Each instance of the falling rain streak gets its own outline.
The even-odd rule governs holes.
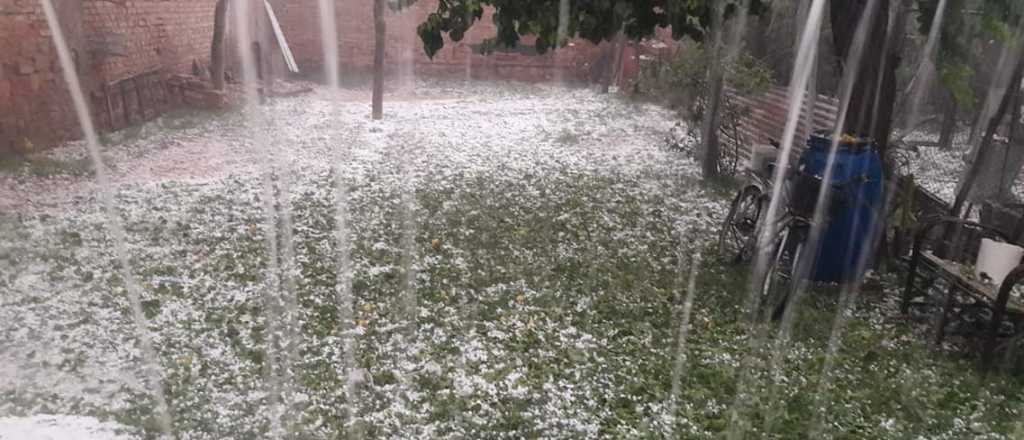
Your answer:
[[[127,245],[127,237],[118,213],[114,193],[100,152],[98,137],[70,52],[51,0],[41,0],[41,4],[54,42],[65,81],[72,97],[74,108],[86,141],[86,145],[95,171],[100,197],[104,210],[107,228],[112,237],[121,277],[124,281],[136,334],[139,342],[142,358],[143,379],[155,403],[154,414],[159,432],[164,439],[174,439],[171,414],[162,385],[162,373],[158,356],[153,346],[148,321],[143,312],[140,298],[141,288],[132,272]]]
[[[430,175],[438,169],[415,168],[428,161],[413,154],[411,145],[425,144],[411,132],[393,133],[399,123],[378,122],[369,130],[372,133],[386,133],[366,136],[382,144],[369,146],[365,155],[353,147],[364,143],[359,132],[363,127],[345,118],[353,118],[343,103],[341,66],[343,63],[339,43],[337,1],[316,0],[330,130],[341,131],[345,134],[321,136],[316,146],[327,152],[326,158],[317,157],[317,160],[334,161],[328,166],[332,180],[326,205],[327,220],[334,220],[333,230],[321,235],[326,243],[333,240],[334,253],[324,253],[333,259],[324,278],[330,280],[324,290],[331,297],[326,302],[331,309],[329,312],[336,321],[327,326],[325,341],[330,341],[325,369],[330,381],[344,385],[332,390],[327,418],[338,417],[340,423],[327,425],[335,437],[363,438],[361,429],[378,422],[372,429],[387,433],[392,430],[398,437],[425,437],[436,433],[416,406],[422,403],[428,387],[420,379],[436,379],[426,376],[422,358],[435,355],[427,342],[429,332],[440,326],[430,314],[436,312],[427,304],[433,293],[432,264],[450,257],[440,238],[421,250],[417,238],[433,238],[436,231],[429,229],[447,218],[421,220],[420,215],[434,214],[435,201],[430,193],[434,178],[442,179],[447,177]],[[268,97],[263,95],[253,45],[257,12],[248,1],[231,2],[234,32],[243,92],[242,123],[249,148],[260,152],[259,202],[262,203],[262,245],[265,255],[266,269],[261,259],[257,282],[262,304],[262,371],[254,373],[251,382],[261,389],[256,393],[261,407],[256,425],[268,428],[261,434],[273,439],[300,438],[307,424],[305,371],[298,369],[309,351],[301,320],[311,310],[302,310],[298,291],[305,288],[300,262],[305,263],[305,254],[297,254],[293,242],[303,237],[304,181],[298,173],[298,155],[278,145],[287,143],[277,135],[280,122],[260,104]],[[760,433],[773,434],[785,417],[786,391],[783,387],[793,378],[786,375],[787,362],[793,362],[793,334],[801,301],[810,293],[808,280],[816,262],[813,258],[798,258],[789,287],[789,304],[782,311],[780,323],[767,322],[758,313],[764,296],[764,278],[771,276],[772,260],[781,254],[779,236],[784,244],[789,230],[780,230],[777,220],[784,216],[796,144],[803,142],[797,138],[800,127],[813,125],[816,95],[816,66],[819,66],[818,51],[827,9],[828,0],[810,0],[800,3],[800,31],[797,52],[789,84],[785,120],[777,163],[780,164],[773,170],[771,192],[763,228],[756,231],[756,249],[746,292],[741,292],[744,310],[750,318],[747,340],[741,343],[749,345],[743,350],[738,370],[729,365],[729,374],[735,374],[735,394],[728,410],[725,437],[734,440]],[[534,313],[522,334],[510,335],[495,327],[509,317],[483,319],[483,313],[468,305],[478,299],[473,296],[490,287],[459,284],[438,289],[445,298],[459,297],[453,308],[443,309],[458,317],[452,318],[457,328],[446,342],[457,346],[450,352],[451,363],[435,374],[453,388],[463,385],[467,394],[488,392],[472,388],[478,384],[462,384],[483,378],[473,376],[494,363],[507,361],[497,356],[519,354],[502,354],[500,344],[534,330],[534,317],[547,320],[544,325],[559,324],[564,304],[549,307],[559,312],[543,315],[550,309],[529,303],[532,299],[524,291],[533,288],[544,301],[549,290],[557,292],[563,283],[578,283],[581,296],[612,289],[601,271],[611,267],[595,263],[612,251],[627,255],[621,248],[609,251],[597,236],[605,230],[592,234],[591,225],[569,224],[568,215],[558,217],[567,232],[559,231],[558,239],[577,240],[559,250],[558,258],[582,260],[576,267],[565,269],[562,279],[550,280],[546,276],[529,273],[535,254],[523,252],[532,261],[512,263],[509,267],[500,267],[503,278],[515,278],[507,284],[516,285],[514,300],[525,314]],[[123,282],[132,321],[132,336],[137,340],[146,397],[152,401],[152,418],[157,435],[166,440],[189,436],[188,417],[177,411],[184,406],[164,389],[175,389],[163,383],[173,373],[165,373],[140,298],[145,293],[130,264],[133,262],[128,238],[118,210],[126,207],[117,203],[116,188],[111,184],[110,172],[105,165],[88,103],[51,0],[40,0],[85,140],[85,145],[96,174],[98,196],[117,263],[117,272]],[[688,345],[698,278],[711,278],[715,271],[701,272],[702,256],[699,251],[689,258],[687,271],[685,265],[687,256],[677,255],[674,262],[668,251],[661,263],[637,264],[657,268],[659,275],[671,276],[671,264],[675,263],[676,281],[657,280],[650,283],[663,283],[674,287],[675,299],[671,310],[671,323],[653,334],[673,339],[671,346],[644,347],[659,350],[654,357],[671,355],[671,376],[657,378],[663,387],[666,378],[670,389],[666,397],[659,392],[655,399],[665,400],[648,408],[657,408],[643,417],[658,417],[665,422],[668,437],[677,438],[685,433],[675,431],[687,421],[679,415],[687,411],[688,367],[696,364],[689,357],[699,353]],[[893,14],[900,6],[887,7],[889,0],[865,0],[846,59],[841,61],[842,78],[838,78],[838,106],[822,178],[824,183],[818,193],[804,249],[817,250],[828,225],[828,208],[834,191],[832,184],[848,114],[862,109],[850,109],[858,90],[854,89],[861,82],[872,82],[859,77],[865,70],[860,67],[865,63],[880,62],[876,57],[881,55],[881,64],[888,62],[885,54],[868,53],[868,42],[872,32],[881,32],[883,26],[888,40],[899,31],[902,23]],[[809,426],[799,426],[807,431],[808,438],[828,437],[830,427],[826,417],[833,400],[837,400],[832,388],[845,332],[861,292],[863,278],[859,276],[840,286],[838,303],[813,395],[812,419]],[[752,0],[743,0],[729,5],[738,8],[738,15],[727,17],[726,4],[715,2],[711,6],[710,29],[707,42],[712,61],[699,80],[711,83],[710,90],[721,92],[723,89],[715,85],[729,84],[730,67],[743,52],[750,26],[747,15]],[[900,118],[904,128],[913,129],[921,118],[935,79],[943,22],[956,12],[956,2],[939,0],[919,65],[917,66],[908,102],[908,111]],[[1015,79],[1013,67],[1019,65],[1024,50],[1021,46],[1004,45],[969,145],[974,154],[980,153],[982,129],[988,127],[1006,93],[1006,89],[1020,86],[1011,82]],[[418,39],[414,31],[414,10],[397,10],[392,15],[399,47],[393,47],[396,91],[415,93],[417,67],[424,68],[424,64],[416,65]],[[383,152],[380,169],[398,184],[386,188],[383,206],[367,216],[380,214],[383,232],[364,230],[362,220],[365,193],[357,171],[352,170],[366,164],[355,164],[367,156],[380,152],[372,149],[377,146]],[[542,77],[552,78],[554,83],[544,84],[554,97],[567,96],[559,88],[568,81],[562,76],[567,72],[559,65],[556,55],[580,29],[582,19],[574,18],[574,7],[584,7],[583,3],[570,0],[547,3],[547,13],[557,12],[557,28],[545,38],[556,38],[549,61],[554,69],[543,71]],[[377,322],[389,322],[396,325],[370,328],[369,320],[362,320],[370,311],[361,304],[357,313],[357,293],[377,289],[389,293],[379,304],[392,308],[380,316],[372,316]],[[479,427],[473,426],[478,418],[461,400],[446,409],[445,422],[453,424],[451,435],[464,435]],[[584,346],[582,334],[597,328],[599,319],[593,309],[586,312],[591,314],[571,317],[586,324],[565,332],[570,343],[576,342],[579,351],[588,351],[580,359],[599,358],[590,352],[608,348]],[[710,142],[719,128],[717,108],[726,102],[720,92],[708,96],[708,110],[695,128],[703,128],[704,142]],[[465,65],[449,60],[449,66],[456,79],[462,74],[468,83],[473,77],[473,49],[468,38],[453,50],[466,51]],[[872,245],[859,247],[854,274],[862,274],[872,261],[872,253],[883,233],[877,227],[869,233],[867,239]],[[362,248],[364,238],[378,241],[375,249],[386,249],[386,263],[364,261],[362,254],[354,255],[357,243]],[[357,266],[362,271],[365,264],[387,279],[385,285],[364,284],[362,278],[354,288]],[[535,116],[530,114],[540,105],[525,103],[521,117],[549,126],[548,120],[565,116],[555,113],[565,111],[560,106],[556,112]],[[617,180],[635,179],[656,188],[659,174],[630,174],[620,169],[609,171]],[[563,371],[541,373],[549,375],[522,387],[537,386],[547,392],[554,389],[553,378]],[[569,129],[559,135],[558,148],[569,148],[581,135]],[[680,187],[691,182],[684,169],[656,170],[665,174],[676,173],[674,184]],[[677,189],[670,201],[680,206],[695,207],[680,201],[691,196],[694,200],[700,197]],[[528,236],[541,233],[530,229],[533,225],[514,225],[516,235]],[[393,370],[370,371],[380,358],[393,363]],[[402,351],[388,353],[382,348],[378,354],[376,342],[390,338],[379,346],[398,346]],[[687,10],[678,3],[668,2],[667,14]],[[596,166],[576,177],[579,180],[589,179],[596,173]],[[603,213],[601,220],[614,227],[613,213]],[[595,304],[592,297],[575,305],[582,309]],[[504,176],[515,181],[524,177],[504,169]],[[470,240],[470,232],[462,236],[452,234],[452,240]],[[476,167],[485,160],[467,153]],[[1010,39],[1020,40],[1020,29],[1013,29]],[[469,23],[475,18],[471,8],[465,11]],[[623,62],[612,62],[614,72],[623,68]],[[485,397],[502,400],[499,390]],[[471,259],[479,255],[471,251],[459,254]],[[376,405],[389,412],[385,417],[376,412]],[[452,278],[471,277],[452,270]],[[578,383],[556,383],[557,386],[570,388]],[[524,150],[527,154],[545,154],[538,150]],[[545,26],[551,27],[554,17],[548,16]],[[460,228],[467,224],[464,219],[456,219]],[[493,228],[503,228],[514,222],[501,223]],[[641,49],[637,47],[636,61],[639,65]],[[642,231],[651,237],[655,228]],[[584,243],[579,231],[585,231],[587,240]],[[489,241],[493,231],[483,231]],[[618,126],[603,133],[619,132]],[[567,178],[565,185],[579,183]],[[299,205],[293,219],[293,206]],[[403,124],[409,120],[393,118]],[[418,295],[424,294],[423,306]],[[567,205],[577,201],[560,201]],[[660,293],[664,284],[656,285]],[[496,114],[506,109],[491,110]],[[879,18],[886,13],[887,21]],[[510,60],[519,55],[507,55]]]
[[[921,60],[913,80],[913,93],[910,99],[910,107],[907,113],[905,126],[908,131],[915,128],[919,121],[919,115],[921,103],[926,93],[930,91],[937,67],[936,62],[939,40],[948,2],[948,0],[940,0],[935,12]]]
[[[834,177],[836,162],[840,141],[843,135],[843,126],[849,111],[849,107],[862,60],[869,31],[875,23],[875,17],[878,12],[879,0],[869,0],[859,20],[847,58],[844,63],[843,76],[840,82],[840,102],[835,125],[833,129],[822,182],[832,182]],[[775,391],[781,384],[784,364],[798,307],[808,290],[808,283],[804,281],[809,278],[814,265],[814,258],[801,258],[791,281],[795,286],[792,297],[783,315],[768,369],[773,380],[770,389]],[[826,212],[832,197],[833,188],[831,184],[822,184],[817,198],[811,225],[811,230],[804,248],[813,250],[818,249],[827,223]],[[770,403],[767,408],[771,413],[766,419],[766,431],[770,433],[774,423],[780,419],[780,405],[776,400],[777,392],[769,391],[767,397]],[[838,307],[837,320],[847,311],[842,307]],[[855,200],[853,206],[859,206],[861,200]],[[858,198],[863,194],[858,190]],[[839,338],[838,334],[833,338]]]
[[[743,359],[738,376],[737,391],[730,413],[730,422],[726,436],[731,440],[742,438],[751,421],[744,418],[751,398],[750,393],[756,392],[753,382],[754,375],[753,369],[754,357],[764,344],[767,336],[763,330],[759,330],[755,315],[759,306],[760,286],[758,281],[767,275],[769,260],[773,255],[765,251],[776,249],[772,244],[777,234],[775,219],[779,218],[780,206],[782,202],[782,194],[789,168],[801,110],[807,90],[810,77],[817,59],[817,47],[825,11],[825,0],[814,0],[808,12],[807,22],[804,26],[788,94],[789,110],[781,142],[781,149],[774,174],[771,198],[765,217],[765,225],[757,238],[757,250],[746,305],[752,319],[749,338],[750,342],[750,353]]]
[[[669,434],[667,438],[675,438],[674,430],[677,423],[677,414],[682,383],[687,361],[687,339],[689,334],[691,314],[695,295],[697,278],[702,260],[701,253],[696,253],[690,261],[690,268],[686,291],[682,304],[676,306],[681,309],[675,315],[678,322],[674,352],[670,392],[668,399]],[[682,263],[683,257],[679,255],[678,279],[683,277]],[[677,287],[677,293],[682,290],[681,281]]]
[[[291,229],[289,189],[290,179],[289,164],[285,162],[279,174],[275,165],[283,160],[280,153],[268,143],[266,135],[255,134],[249,140],[266,158],[262,171],[265,246],[267,251],[268,265],[263,293],[266,338],[263,370],[266,394],[265,399],[270,426],[269,436],[278,440],[289,434],[288,403],[284,399],[288,397],[292,386],[289,373],[295,360],[297,314],[293,279],[294,273],[293,260],[294,252]],[[272,130],[272,122],[260,105],[260,95],[255,57],[253,52],[250,5],[247,1],[232,2],[238,56],[240,61],[244,94],[244,121],[253,133]],[[275,179],[282,190],[275,188]],[[279,228],[284,228],[284,234],[279,234]]]

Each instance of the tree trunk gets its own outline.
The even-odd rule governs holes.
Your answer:
[[[623,65],[625,61],[626,41],[625,34],[620,31],[616,38],[614,57],[613,56],[614,63],[611,72],[610,86],[618,88],[623,69]]]
[[[712,33],[711,46],[706,49],[709,54],[708,76],[705,114],[702,129],[702,150],[700,155],[703,179],[713,179],[719,176],[720,143],[719,130],[721,119],[721,103],[724,90],[724,67],[722,63],[721,49],[722,43],[722,7],[716,7],[712,13]]]
[[[224,85],[225,57],[224,41],[226,22],[226,13],[229,0],[218,0],[215,6],[214,27],[211,45],[211,78],[214,90],[224,90]]]
[[[624,49],[624,43],[625,37],[621,30],[610,43],[609,50],[607,58],[608,62],[602,75],[601,89],[602,93],[609,93],[611,88],[615,83],[618,71],[621,67],[622,60],[621,56]]]
[[[609,47],[607,58],[608,61],[601,76],[600,92],[605,94],[609,93],[613,74],[615,54],[614,42]]]
[[[959,216],[971,193],[978,176],[985,164],[997,131],[1007,114],[1020,88],[1021,80],[1024,73],[1024,62],[1018,61],[999,106],[993,116],[988,122],[984,136],[971,163],[958,188],[956,197],[950,213],[953,216]]]
[[[1019,139],[1014,121],[1019,119],[1019,103],[1021,98],[1019,89],[1015,87],[1006,93],[1013,93],[1007,116],[1008,120],[1004,119],[996,130],[995,139],[988,147],[984,156],[978,156],[983,162],[978,164],[979,171],[967,195],[967,203],[981,204],[992,201],[999,203],[1013,201],[1012,185],[1019,170],[1020,150],[1014,146]]]
[[[818,88],[819,64],[818,57],[814,57],[814,61],[808,83],[805,100],[800,103],[801,111],[799,116],[798,133],[802,132],[801,128],[806,129],[808,134],[813,133],[814,129],[814,113],[816,106],[818,95]],[[811,1],[805,0],[800,0],[796,12],[796,21],[798,25],[798,29],[793,50],[794,54],[798,53],[805,27],[806,28]],[[796,71],[796,66],[793,66],[793,70]],[[793,58],[795,62],[795,54]]]
[[[385,11],[385,0],[374,0],[374,7],[373,11],[374,19],[375,43],[373,80],[372,114],[373,120],[380,120],[383,116],[384,71],[385,41],[386,34]]]
[[[951,93],[947,93],[942,124],[939,141],[939,148],[947,150],[952,148],[953,140],[957,126],[957,116],[958,110],[956,101]]]
[[[900,60],[901,38],[905,15],[901,6],[897,5],[896,16],[891,17],[890,0],[879,0],[878,10],[870,26],[864,50],[865,55],[859,66],[844,66],[845,61],[851,48],[858,21],[867,5],[868,0],[832,0],[831,5],[831,22],[840,75],[845,68],[858,68],[858,73],[853,90],[857,91],[851,98],[846,119],[842,122],[843,132],[872,137],[878,145],[880,154],[884,155],[892,132],[894,103],[897,94],[896,71]]]
[[[721,103],[724,90],[724,72],[720,67],[711,67],[709,86],[708,106],[705,110],[705,116],[702,133],[703,137],[703,150],[701,155],[702,169],[702,174],[705,179],[712,179],[718,177],[719,173],[720,145],[719,131],[721,120]],[[718,61],[717,55],[714,60]]]
[[[831,0],[830,5],[830,19],[838,67],[837,76],[842,77],[845,69],[858,68],[845,119],[839,122],[843,132],[870,137],[876,142],[883,165],[887,169],[887,149],[892,131],[894,108],[897,92],[896,71],[900,62],[906,15],[903,0],[878,0],[877,9],[870,22],[865,23],[867,33],[859,66],[845,66],[858,27],[870,0]],[[879,234],[875,253],[886,248],[886,234]],[[894,179],[886,179],[886,188],[884,194],[892,194]],[[884,252],[880,252],[878,261],[884,260]],[[888,175],[890,169],[883,172]]]
[[[1021,124],[1021,106],[1024,95],[1021,90],[1017,89],[1012,104],[1012,108],[1010,117],[1008,141],[1002,163],[999,190],[997,197],[1001,200],[1017,201],[1016,196],[1013,192],[1013,187],[1024,163],[1024,157],[1022,147],[1024,140],[1024,128]]]

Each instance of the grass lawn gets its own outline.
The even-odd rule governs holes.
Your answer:
[[[120,214],[128,233],[132,272],[144,288],[143,299],[178,437],[192,439],[265,438],[275,416],[268,408],[266,365],[290,365],[276,377],[287,404],[280,419],[293,438],[334,439],[345,433],[354,438],[666,438],[723,438],[730,427],[739,376],[749,377],[751,402],[738,416],[749,438],[807,438],[817,415],[824,414],[823,438],[1023,438],[1024,395],[1018,378],[981,378],[970,361],[930,350],[916,328],[901,321],[895,310],[897,280],[885,274],[856,307],[831,371],[832,385],[821,396],[819,383],[838,293],[820,287],[801,309],[792,347],[774,384],[751,352],[740,308],[747,288],[745,268],[723,266],[713,253],[713,238],[730,190],[704,185],[691,158],[657,148],[663,134],[673,123],[670,111],[586,91],[494,85],[450,98],[394,103],[385,123],[366,122],[364,103],[331,104],[319,94],[271,102],[271,126],[253,132],[230,113],[133,141],[142,144],[165,138],[230,145],[238,164],[267,162],[260,145],[272,147],[274,207],[292,214],[267,223],[260,167],[239,166],[208,180],[123,181],[117,188]],[[0,375],[0,418],[49,414],[85,415],[118,422],[140,438],[155,435],[152,402],[140,377],[141,357],[111,240],[93,197],[61,209],[0,216]],[[338,311],[335,183],[339,168],[349,189],[357,363],[362,380],[352,401],[357,417],[346,417]],[[696,254],[702,255],[675,414],[669,404],[682,283]],[[267,224],[292,226],[294,258],[269,290],[270,258],[266,244]],[[411,261],[415,314],[403,313],[404,257]],[[291,319],[298,328],[285,347],[268,331]],[[333,167],[338,148],[351,151],[344,167]],[[294,317],[277,304],[298,303]],[[124,157],[140,158],[138,144]]]

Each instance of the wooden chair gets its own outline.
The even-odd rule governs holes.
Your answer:
[[[1009,235],[994,227],[953,217],[940,217],[924,223],[914,235],[913,248],[901,303],[901,311],[909,316],[911,306],[932,308],[937,315],[935,321],[935,343],[940,344],[944,339],[951,324],[975,325],[975,331],[964,331],[964,335],[982,335],[985,339],[982,358],[984,369],[989,368],[1005,319],[1018,322],[1024,315],[1024,301],[1011,295],[1013,286],[1024,277],[1024,268],[1019,267],[998,286],[982,282],[973,276],[973,267],[980,249],[981,239],[986,238],[1002,242],[1011,242]],[[931,291],[945,287],[945,296],[934,297]],[[1015,327],[1012,333],[1016,335],[1020,331]]]

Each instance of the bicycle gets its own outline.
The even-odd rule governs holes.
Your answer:
[[[766,252],[767,265],[756,274],[756,285],[760,286],[760,307],[754,312],[755,318],[778,320],[785,311],[788,301],[797,287],[793,280],[810,280],[813,260],[805,260],[805,249],[814,226],[814,215],[818,197],[824,183],[822,176],[805,170],[805,159],[801,157],[799,168],[786,173],[780,204],[783,208],[782,215],[767,224],[765,217],[771,200],[772,184],[764,173],[751,172],[751,182],[738,192],[719,234],[719,247],[722,254],[730,256],[735,264],[751,261],[756,252]],[[853,200],[848,191],[870,181],[866,174],[846,176],[846,182],[831,184],[833,196],[829,200],[830,204],[823,219],[822,231],[831,218],[844,211]],[[763,249],[758,249],[758,237],[767,229],[776,233]],[[872,145],[868,139],[843,140],[844,144],[852,143],[852,148],[863,148]],[[819,148],[816,158],[822,160],[822,142],[831,143],[820,134],[811,139]],[[768,166],[768,170],[774,170],[773,164]],[[846,268],[842,268],[844,277]]]
[[[798,284],[792,281],[809,279],[813,260],[805,260],[808,241],[814,226],[814,216],[818,198],[824,182],[822,177],[797,170],[787,179],[789,199],[784,213],[775,223],[773,230],[777,231],[774,239],[766,249],[771,257],[761,276],[761,306],[758,314],[765,322],[769,319],[776,321],[782,318],[789,301],[798,288]],[[832,195],[828,212],[824,218],[822,228],[826,226],[829,218],[846,207],[849,199],[847,190],[853,184],[867,182],[864,176],[849,182],[832,185]]]
[[[756,244],[756,234],[766,212],[770,198],[774,168],[774,162],[769,162],[759,170],[756,166],[747,167],[744,171],[747,183],[737,194],[732,201],[729,212],[725,218],[719,232],[718,243],[719,254],[724,257],[728,263],[739,264],[749,262],[753,255],[753,251]],[[779,149],[779,142],[769,138],[769,143],[773,148]]]

